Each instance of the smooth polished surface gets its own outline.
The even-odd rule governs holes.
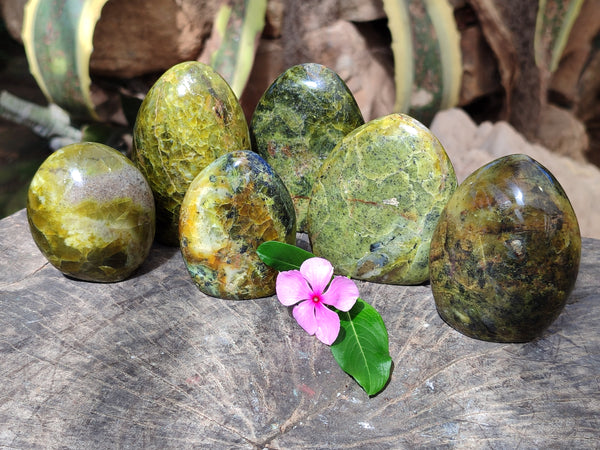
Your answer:
[[[148,92],[138,112],[133,135],[134,143],[132,159],[148,180],[154,194],[157,210],[157,240],[169,245],[178,246],[178,223],[180,206],[188,186],[203,168],[226,152],[250,149],[249,131],[243,111],[235,95],[225,80],[209,66],[195,61],[176,64],[164,73]]]
[[[411,117],[400,114],[392,114],[365,124],[346,136],[332,152],[319,171],[315,182],[308,214],[309,234],[314,253],[330,260],[340,274],[363,280],[383,283],[412,285],[426,282],[429,276],[428,263],[430,240],[442,209],[457,186],[457,180],[451,163],[439,141],[426,127]]]
[[[182,203],[180,217],[180,245],[183,257],[189,272],[201,291],[211,296],[232,299],[249,299],[274,295],[277,272],[264,264],[258,257],[256,250],[261,243],[272,240],[294,244],[296,237],[296,221],[292,200],[282,181],[267,163],[256,153],[249,151],[239,151],[223,155],[201,171],[191,184]]]
[[[140,266],[149,253],[155,233],[155,205],[150,187],[140,172],[129,159],[110,147],[97,143],[79,143],[67,146],[51,154],[39,168],[33,178],[28,191],[27,210],[31,232],[36,243],[51,264],[67,275],[83,280],[103,282],[119,281],[127,277]]]
[[[393,369],[390,382],[378,396],[371,398],[334,362],[330,349],[300,329],[288,310],[273,297],[243,301],[220,300],[202,294],[194,284],[177,249],[156,244],[136,275],[120,283],[102,284],[76,281],[63,276],[45,260],[30,237],[24,210],[0,222],[0,448],[242,448],[246,449],[345,448],[393,449],[428,448],[596,448],[600,426],[600,393],[597,382],[600,371],[600,240],[584,239],[579,278],[562,314],[540,338],[525,344],[499,344],[469,338],[445,324],[437,314],[430,286],[400,286],[358,282],[361,297],[379,311],[388,329]]]
[[[529,156],[516,154],[500,158],[482,167],[466,178],[448,201],[432,239],[430,268],[432,289],[438,310],[443,319],[458,330],[472,337],[501,342],[525,342],[539,336],[560,314],[575,283],[578,271],[581,251],[581,241],[577,218],[563,189],[551,173]]]
[[[341,78],[332,70],[319,64],[308,63],[290,67],[275,80],[263,95],[256,107],[251,120],[251,136],[254,150],[261,154],[282,178],[292,196],[296,210],[299,231],[307,232],[306,218],[308,206],[315,175],[331,151],[345,135],[364,123],[360,110],[351,92]]]

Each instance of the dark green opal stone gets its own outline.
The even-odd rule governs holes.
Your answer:
[[[351,92],[341,78],[333,71],[319,64],[309,63],[291,67],[278,77],[266,91],[258,103],[251,121],[251,135],[253,147],[275,170],[281,177],[289,190],[295,205],[299,231],[306,232],[306,215],[311,192],[316,172],[330,152],[346,134],[364,123],[360,110]]]
[[[48,157],[35,174],[29,188],[27,203],[27,216],[34,241],[50,263],[66,275],[82,280],[104,282],[114,282],[126,278],[141,265],[149,253],[155,233],[155,206],[151,190],[144,177],[131,161],[114,149],[99,143],[80,143],[64,147]]]
[[[457,181],[453,167],[444,149],[435,136],[417,120],[402,114],[392,114],[369,122],[347,135],[330,154],[317,175],[308,212],[309,237],[315,254],[329,260],[340,274],[363,280],[381,283],[412,285],[425,282],[429,275],[428,262],[430,240],[442,210],[457,186]]]
[[[180,221],[180,248],[188,270],[199,289],[207,295],[228,299],[249,299],[274,295],[277,272],[264,264],[256,253],[257,246],[266,241],[280,241],[295,245],[296,233],[296,222],[292,200],[283,182],[262,157],[252,151],[237,151],[222,156],[206,167],[192,182],[181,206]]]
[[[225,80],[209,66],[195,61],[177,64],[165,72],[148,92],[138,112],[134,129],[134,145],[132,158],[149,182],[155,197],[157,210],[157,238],[160,242],[171,245],[178,245],[178,219],[181,202],[190,183],[203,168],[220,156],[231,151],[246,149],[250,146],[248,126],[242,109],[235,95]]]
[[[447,323],[465,335],[479,339],[500,342],[527,342],[539,336],[560,314],[576,281],[581,253],[581,240],[577,219],[565,192],[551,173],[536,161],[525,155],[516,154],[497,159],[474,172],[460,185],[446,206],[432,239],[430,257],[431,286],[438,312]]]

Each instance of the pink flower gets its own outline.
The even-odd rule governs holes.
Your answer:
[[[332,281],[333,267],[329,261],[323,258],[313,257],[303,262],[299,270],[284,271],[279,273],[276,282],[276,291],[278,299],[283,305],[290,306],[296,304],[293,310],[293,315],[301,327],[311,335],[314,335],[325,344],[330,345],[335,341],[339,333],[340,321],[338,314],[324,305],[332,306],[342,311],[350,311],[359,296],[358,289],[353,281],[343,276],[335,276]]]

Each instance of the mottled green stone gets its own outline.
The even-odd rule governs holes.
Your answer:
[[[454,169],[445,151],[435,136],[417,120],[402,114],[392,114],[369,122],[347,135],[330,154],[317,175],[308,212],[309,235],[314,253],[330,260],[339,274],[373,282],[410,285],[424,283],[428,278],[428,261],[430,240],[441,212],[457,184]]]
[[[279,76],[266,91],[258,103],[252,117],[250,129],[253,147],[275,170],[279,174],[289,190],[295,205],[299,231],[307,232],[306,220],[308,205],[315,176],[326,157],[345,135],[364,123],[360,110],[351,92],[341,78],[333,71],[319,64],[309,63],[291,67]]]
[[[155,234],[155,205],[150,187],[140,172],[130,160],[112,148],[98,143],[80,143],[64,147],[48,157],[35,174],[29,187],[27,203],[27,216],[34,241],[50,263],[66,275],[82,280],[104,282],[118,281],[126,278],[138,268],[148,255]]]
[[[296,234],[296,221],[292,200],[283,182],[267,163],[256,153],[249,151],[237,151],[222,156],[209,165],[193,180],[183,200],[180,216],[180,248],[188,270],[199,289],[207,295],[228,299],[248,299],[274,295],[277,271],[265,265],[259,258],[255,250],[262,243],[270,240],[295,244]]]
[[[195,61],[176,64],[164,73],[148,92],[138,112],[134,129],[134,145],[132,158],[149,182],[155,197],[157,212],[157,240],[168,245],[178,245],[178,219],[181,202],[189,185],[199,172],[218,157],[231,151],[246,149],[250,146],[248,126],[242,109],[235,95],[225,80],[209,66]]]
[[[475,171],[459,186],[449,201],[441,217],[432,239],[430,257],[431,286],[439,315],[450,325],[465,335],[478,339],[501,342],[526,342],[538,337],[560,314],[575,283],[578,271],[581,251],[581,240],[577,219],[565,192],[551,173],[536,161],[525,155],[511,155],[496,160]]]

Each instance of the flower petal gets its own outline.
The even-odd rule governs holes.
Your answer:
[[[291,270],[289,271],[284,271],[279,273],[276,280],[276,293],[279,300],[283,305],[290,306],[304,300],[311,298],[312,292],[303,275],[297,270]]]
[[[315,315],[315,305],[317,304],[310,300],[308,300],[300,303],[293,308],[293,315],[299,324],[305,331],[311,335],[315,334],[318,327],[317,321]]]
[[[323,258],[317,257],[307,259],[303,262],[300,268],[300,271],[312,288],[315,293],[322,294],[333,276],[333,267],[329,261]]]
[[[354,305],[359,296],[359,292],[357,287],[353,280],[343,276],[336,276],[332,281],[328,289],[322,296],[323,303],[333,306],[338,309],[344,311],[349,311]]]
[[[331,345],[336,339],[339,333],[340,327],[340,320],[338,314],[322,304],[316,304],[315,309],[315,314],[317,326],[315,334],[318,339],[327,345]]]

